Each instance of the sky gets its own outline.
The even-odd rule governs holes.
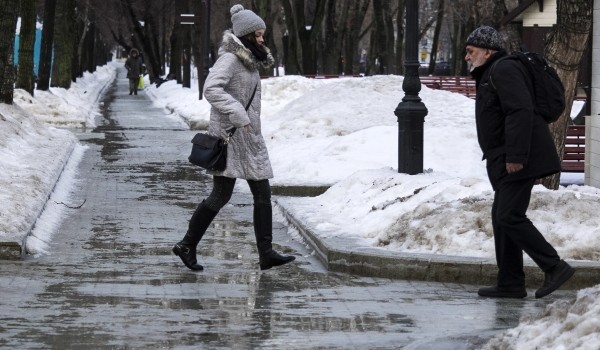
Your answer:
[[[493,192],[488,182],[477,141],[474,122],[474,101],[459,94],[422,87],[420,95],[428,111],[424,126],[424,173],[415,175],[397,173],[398,120],[393,112],[404,95],[401,76],[378,76],[358,78],[309,79],[292,75],[262,80],[262,128],[275,175],[271,185],[326,185],[332,187],[321,196],[309,198],[278,198],[292,214],[322,237],[347,236],[366,246],[395,251],[494,258],[490,214]],[[59,224],[67,214],[66,205],[77,206],[68,199],[77,176],[77,164],[87,150],[66,127],[83,127],[91,131],[99,114],[102,92],[116,75],[116,69],[124,62],[113,62],[91,74],[87,73],[69,89],[51,88],[49,92],[35,91],[34,98],[22,90],[15,90],[14,106],[0,104],[0,166],[1,202],[0,236],[8,236],[28,231],[27,223],[40,216],[27,240],[27,250],[33,254],[48,254],[47,245]],[[565,260],[600,261],[600,217],[600,189],[583,186],[583,174],[565,174],[561,179],[563,185],[558,191],[550,191],[541,186],[535,186],[528,215]],[[517,349],[545,348],[600,349],[600,286],[578,291],[577,300],[557,300],[543,313],[524,320],[518,327],[499,335],[488,346],[506,346]],[[206,101],[198,99],[197,84],[188,89],[169,80],[158,88],[146,81],[146,87],[141,93],[149,95],[157,106],[164,108],[188,122],[194,128],[206,128],[210,107]],[[583,105],[576,101],[571,115],[576,115]],[[65,204],[44,207],[49,192],[48,202]],[[247,190],[243,181],[238,181],[241,190]]]

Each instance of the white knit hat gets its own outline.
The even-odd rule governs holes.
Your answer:
[[[231,19],[233,26],[233,32],[236,37],[241,37],[254,32],[262,29],[266,29],[266,24],[260,17],[250,10],[245,10],[243,6],[239,4],[233,6],[230,10],[231,15]]]

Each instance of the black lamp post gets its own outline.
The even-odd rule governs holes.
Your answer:
[[[202,43],[199,56],[203,57],[202,60],[198,65],[198,75],[199,99],[203,100],[203,89],[205,81],[208,75],[211,64],[210,51],[210,28],[211,0],[205,0],[200,2],[200,11],[199,16],[201,25],[198,25],[198,34],[198,38],[202,37]]]
[[[211,0],[205,0],[206,5],[205,10],[205,29],[204,34],[205,34],[203,50],[204,52],[204,69],[202,78],[204,82],[208,75],[211,64],[210,51],[210,32],[211,24],[210,26],[211,10]]]
[[[394,112],[398,119],[399,128],[398,139],[398,172],[411,175],[418,174],[423,172],[423,129],[424,119],[428,111],[418,94],[421,89],[421,84],[418,73],[419,64],[418,57],[418,0],[406,0],[406,9],[405,48],[405,75],[402,87],[405,95]]]

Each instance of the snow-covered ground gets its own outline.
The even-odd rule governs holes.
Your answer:
[[[323,236],[340,235],[352,236],[365,245],[398,251],[494,257],[489,216],[492,195],[476,140],[474,122],[474,101],[458,94],[423,87],[420,95],[429,112],[425,120],[424,149],[424,174],[413,175],[397,174],[397,120],[393,112],[404,95],[401,88],[402,76],[382,76],[320,80],[288,76],[262,80],[263,133],[267,142],[275,175],[273,185],[331,185],[325,194],[312,198],[285,199],[287,208]],[[36,91],[34,98],[19,89],[15,94],[15,106],[0,105],[0,158],[2,193],[0,212],[0,235],[4,236],[29,230],[24,224],[39,214],[62,169],[64,177],[76,171],[76,164],[85,151],[70,132],[52,126],[93,128],[102,90],[115,76],[116,66],[123,62],[111,64],[81,78],[68,90],[52,88],[49,92]],[[552,192],[536,185],[528,215],[564,258],[600,261],[599,189],[583,186],[582,174],[571,174],[562,178],[563,183],[570,184]],[[580,291],[576,304],[568,310],[564,300],[552,305],[547,315],[536,321],[528,321],[493,341],[507,348],[599,348],[600,330],[598,287]],[[145,93],[149,94],[157,105],[171,110],[196,128],[206,127],[210,108],[205,100],[199,100],[196,86],[186,89],[169,80],[158,88],[146,81]],[[34,253],[42,253],[63,213],[44,211],[28,243],[28,249]],[[52,201],[68,203],[69,189],[58,186]],[[583,339],[583,345],[578,347],[574,337]],[[577,114],[580,104],[576,104],[572,114]]]

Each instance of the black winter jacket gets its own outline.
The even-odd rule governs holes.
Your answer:
[[[127,78],[132,79],[138,79],[140,75],[142,72],[142,66],[143,62],[141,57],[139,55],[135,57],[131,56],[126,60],[125,64],[125,68],[126,68],[128,72],[127,74]]]
[[[520,61],[512,59],[505,59],[499,62],[493,70],[493,87],[490,81],[490,69],[496,60],[508,54],[504,51],[500,51],[490,57],[485,64],[474,69],[471,73],[476,80],[477,91],[476,96],[476,122],[478,141],[483,153],[483,159],[487,159],[487,166],[488,176],[494,190],[501,181],[510,181],[531,178],[541,178],[556,173],[560,171],[560,161],[549,129],[543,118],[534,112],[533,87],[529,73]],[[506,162],[524,164],[524,168],[520,171],[509,175],[506,170]]]

